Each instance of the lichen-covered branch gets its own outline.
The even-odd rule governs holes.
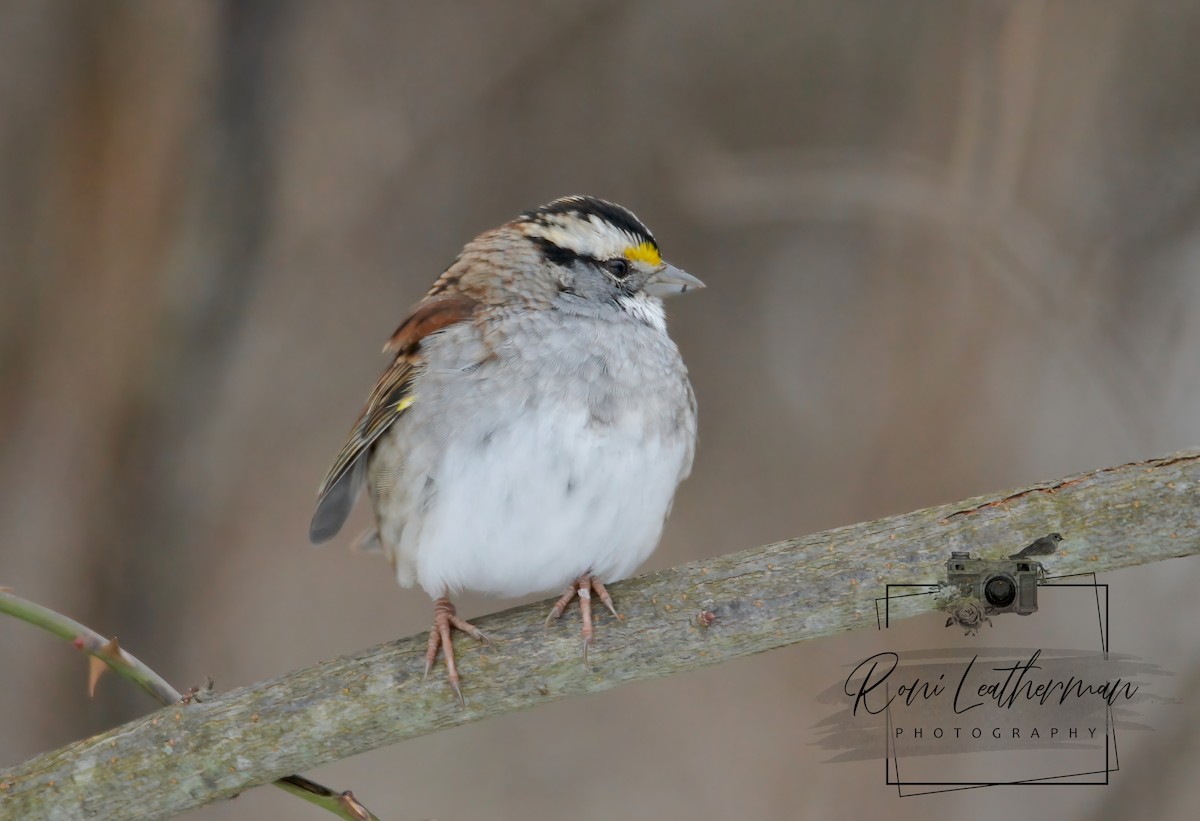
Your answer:
[[[889,582],[940,581],[949,550],[965,550],[988,557],[1007,555],[1047,532],[1060,531],[1067,539],[1053,559],[1054,574],[1105,571],[1200,553],[1200,451],[1192,451],[828,531],[654,573],[609,588],[624,618],[620,624],[602,615],[588,670],[583,667],[575,624],[557,624],[542,632],[547,604],[528,605],[471,621],[498,641],[484,649],[462,640],[459,651],[466,707],[462,709],[439,675],[423,681],[424,633],[215,696],[203,703],[171,708],[0,772],[0,816],[62,819],[87,816],[161,818],[297,771],[427,733],[567,697],[606,690],[628,682],[668,675],[851,629],[876,629],[874,600]],[[919,614],[935,606],[930,596],[892,602],[892,619]]]

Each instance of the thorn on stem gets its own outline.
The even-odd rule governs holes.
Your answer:
[[[89,660],[88,693],[89,697],[94,697],[96,685],[100,678],[112,663],[119,663],[124,661],[117,637],[113,638],[92,653]],[[82,637],[77,637],[74,643],[82,649],[84,645]]]
[[[360,821],[370,821],[370,813],[354,796],[350,790],[346,790],[339,795],[338,802],[351,816]]]
[[[90,656],[89,661],[88,684],[88,694],[89,698],[93,698],[98,681],[103,674],[108,668],[107,664],[102,660],[95,656]]]

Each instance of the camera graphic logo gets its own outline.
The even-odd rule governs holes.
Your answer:
[[[1040,562],[1024,559],[974,559],[965,551],[953,551],[947,562],[947,586],[958,592],[960,596],[986,603],[988,615],[1012,612],[1022,615],[1030,615],[1038,610],[1037,595],[1038,580],[1045,577],[1045,570]]]

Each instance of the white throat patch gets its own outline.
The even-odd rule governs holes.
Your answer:
[[[665,309],[660,299],[643,294],[630,296],[624,294],[616,299],[620,306],[636,320],[645,324],[661,332],[666,332]]]

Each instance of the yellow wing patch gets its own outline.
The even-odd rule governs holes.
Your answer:
[[[410,395],[405,397],[395,404],[395,412],[398,414],[406,410],[413,405],[416,400],[416,395]]]
[[[635,246],[627,247],[624,251],[624,257],[632,261],[640,262],[652,267],[657,267],[662,264],[662,260],[659,250],[651,243],[647,242],[643,242]]]

